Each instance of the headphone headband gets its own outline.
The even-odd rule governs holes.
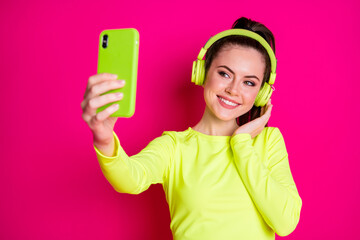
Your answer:
[[[197,58],[198,60],[202,60],[205,55],[206,52],[210,46],[218,40],[225,37],[233,35],[236,35],[248,37],[253,39],[260,43],[265,49],[267,52],[270,59],[271,65],[271,72],[269,82],[270,85],[273,85],[276,77],[276,65],[277,63],[275,55],[270,45],[258,34],[254,32],[248,30],[242,29],[229,29],[231,30],[226,30],[217,34],[209,39],[205,46],[201,48],[200,52]]]

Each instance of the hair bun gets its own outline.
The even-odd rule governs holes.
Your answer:
[[[236,28],[248,30],[256,33],[266,40],[272,48],[275,54],[275,40],[273,35],[271,31],[261,23],[257,22],[245,17],[241,17],[234,22],[232,26],[233,29],[237,29]]]
[[[243,17],[242,17],[238,19],[233,23],[232,28],[235,29],[235,28],[244,29],[251,31],[253,31],[252,27],[251,29],[251,23],[254,22],[250,19]]]

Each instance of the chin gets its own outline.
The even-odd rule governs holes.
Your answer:
[[[240,116],[236,115],[227,115],[219,114],[215,114],[216,117],[220,120],[226,122],[232,121],[236,121],[236,119]]]
[[[216,114],[214,114],[218,117],[217,118],[223,121],[227,121],[236,120],[237,118],[242,116],[248,113],[252,107],[249,107],[245,109],[242,109],[242,111],[233,112],[232,114],[224,114],[220,112],[219,112]],[[238,107],[242,107],[244,106],[240,106]]]

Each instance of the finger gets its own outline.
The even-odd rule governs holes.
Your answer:
[[[93,124],[95,124],[95,125],[100,123],[107,119],[108,117],[119,109],[119,104],[114,104],[109,107],[108,107],[104,110],[95,115],[92,119]]]
[[[105,81],[92,86],[93,87],[89,88],[85,94],[84,98],[90,99],[95,97],[96,96],[103,94],[111,90],[119,89],[124,87],[125,85],[125,81],[123,80],[113,80],[111,81]]]
[[[271,115],[271,113],[273,106],[271,103],[267,108],[267,109],[263,116],[262,116],[267,123]]]
[[[259,126],[265,126],[269,119],[271,115],[272,105],[268,105],[268,106],[264,114],[255,120],[258,120],[259,122]]]
[[[266,106],[262,107],[261,106],[260,116],[261,116],[265,113],[266,109]]]
[[[117,75],[108,73],[100,73],[102,74],[97,74],[89,77],[86,88],[84,96],[85,99],[86,94],[91,87],[99,83],[104,81],[115,80],[117,79]]]
[[[271,99],[269,99],[265,106],[261,107],[260,114],[260,116],[264,115],[267,110],[271,104]]]
[[[270,105],[273,105],[271,103],[271,99],[269,99],[265,106],[264,106],[262,110],[263,110],[262,113],[262,115],[266,113],[269,108]]]
[[[107,94],[90,99],[87,104],[85,108],[85,112],[92,116],[96,115],[96,111],[98,108],[110,103],[114,102],[119,101],[123,98],[123,93],[110,93],[112,94]]]
[[[86,103],[86,101],[84,99],[81,103],[81,108],[84,110]]]
[[[115,80],[117,79],[117,75],[116,74],[106,73],[101,73],[99,74],[95,74],[97,75],[90,76],[88,81],[87,88],[89,88],[94,85],[100,82],[108,80]]]

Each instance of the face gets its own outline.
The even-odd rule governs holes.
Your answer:
[[[204,86],[204,95],[207,111],[217,118],[223,121],[228,121],[233,120],[249,111],[253,106],[256,97],[260,89],[262,80],[264,76],[265,66],[265,62],[262,55],[256,49],[240,46],[226,46],[219,51],[217,56],[213,60],[207,74]]]

